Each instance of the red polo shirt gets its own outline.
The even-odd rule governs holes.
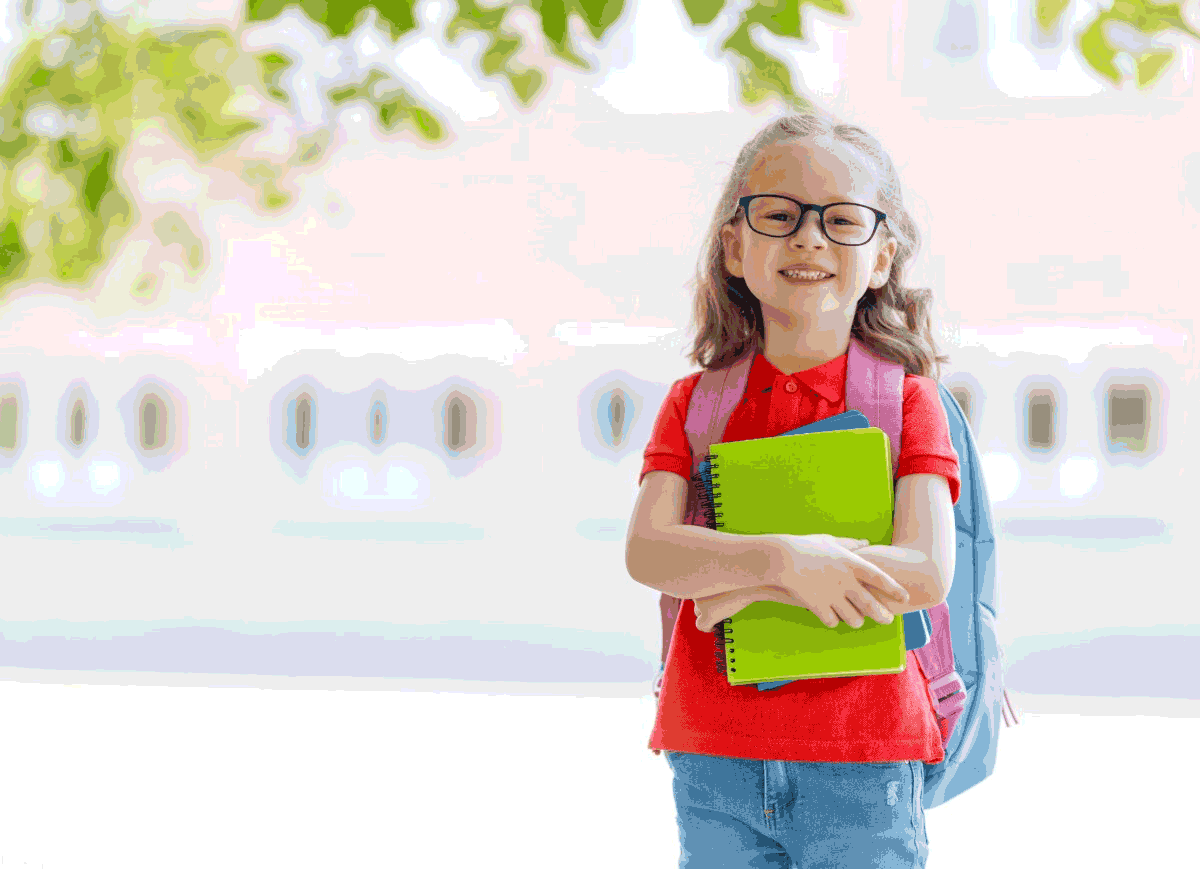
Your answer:
[[[717,667],[714,635],[696,628],[694,603],[688,599],[683,605],[671,640],[650,748],[711,755],[769,760],[840,762],[887,762],[911,760],[939,763],[944,755],[932,705],[914,652],[909,652],[906,670],[899,674],[794,681],[783,687],[761,692],[753,685],[731,687]],[[744,398],[733,411],[721,441],[730,442],[772,436],[845,411],[846,355],[808,370],[785,376],[760,353],[751,367]],[[958,463],[935,381],[907,374],[904,381],[903,416],[898,475],[937,473],[947,478],[954,501],[960,488]],[[653,470],[667,470],[689,479],[693,462],[684,426],[688,405],[700,372],[674,383],[660,410],[646,453],[641,477]]]

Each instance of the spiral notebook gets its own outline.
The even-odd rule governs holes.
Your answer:
[[[869,540],[873,544],[891,543],[893,498],[889,443],[885,432],[874,427],[713,444],[702,468],[702,496],[714,527],[733,534],[828,534]],[[733,685],[786,680],[895,673],[904,671],[906,656],[902,618],[884,626],[869,619],[858,630],[841,623],[831,630],[805,608],[761,600],[750,605],[718,626],[727,679]]]
[[[871,426],[866,415],[856,410],[850,410],[783,433],[785,435],[805,434],[826,431],[866,428]],[[906,651],[910,651],[922,648],[932,639],[932,622],[928,611],[921,610],[902,614]],[[778,680],[758,683],[759,691],[770,690],[789,684],[792,680]]]

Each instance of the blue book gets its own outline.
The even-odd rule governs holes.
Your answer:
[[[866,416],[859,411],[853,410],[832,416],[784,433],[784,435],[806,434],[833,431],[867,428],[871,426]],[[930,641],[932,625],[928,611],[917,611],[903,614],[906,650],[920,649]],[[758,683],[758,690],[768,690],[786,685],[795,680],[783,680],[778,681]]]

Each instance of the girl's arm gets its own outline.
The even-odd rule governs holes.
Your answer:
[[[840,618],[854,619],[859,611],[886,619],[889,615],[872,596],[906,598],[908,593],[875,564],[855,557],[848,549],[866,543],[823,535],[738,535],[683,523],[688,484],[681,476],[667,471],[653,471],[644,477],[627,535],[626,566],[634,580],[671,596],[694,599],[768,585],[759,599],[772,599],[777,595],[787,595],[789,600],[813,611],[824,622],[834,627]]]
[[[856,550],[855,554],[885,571],[909,593],[909,601],[903,604],[876,594],[877,600],[895,614],[930,608],[944,602],[950,589],[955,569],[956,538],[953,508],[948,481],[940,474],[914,474],[901,477],[897,484],[892,545],[888,546],[869,546]]]
[[[675,597],[694,598],[761,585],[771,566],[772,556],[761,540],[683,523],[688,485],[679,475],[666,471],[650,471],[643,479],[627,534],[626,565],[630,576],[638,582]]]
[[[897,484],[892,545],[857,547],[848,541],[846,546],[853,554],[876,566],[908,592],[908,602],[902,602],[871,589],[874,600],[896,615],[932,607],[944,601],[954,574],[955,542],[953,510],[948,482],[939,474],[915,474],[902,477]],[[780,588],[764,585],[705,596],[696,600],[697,627],[709,631],[717,624],[756,600],[773,600],[800,606],[795,596]],[[863,615],[880,620],[867,608],[856,605],[857,612],[844,622],[861,627]]]

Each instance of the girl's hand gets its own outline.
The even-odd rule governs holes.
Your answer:
[[[904,604],[910,599],[908,592],[879,567],[854,554],[845,544],[846,539],[823,535],[771,535],[780,545],[781,562],[768,581],[769,585],[781,588],[790,594],[798,604],[810,610],[828,627],[836,627],[840,619],[855,628],[862,627],[866,616],[884,624],[890,624],[895,616],[877,600],[876,595],[891,597]]]
[[[790,605],[802,605],[795,595],[782,586],[763,585],[734,590],[715,595],[694,599],[698,629],[708,632],[713,630],[716,624],[740,611],[751,603],[759,601],[774,601]],[[868,546],[870,541],[847,538],[828,537],[821,535],[848,552]],[[869,611],[865,614],[875,616]]]
[[[697,628],[708,633],[714,630],[715,625],[737,613],[750,604],[759,601],[774,601],[791,605],[798,605],[796,598],[786,591],[777,587],[763,585],[734,590],[694,600]]]

